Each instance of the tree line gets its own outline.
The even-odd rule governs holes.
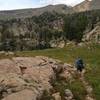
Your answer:
[[[51,47],[51,44],[50,43],[51,41],[55,40],[55,41],[61,39],[65,41],[65,44],[67,40],[74,41],[78,43],[81,42],[86,29],[89,28],[91,31],[94,27],[95,24],[100,21],[100,10],[95,10],[95,11],[86,11],[87,12],[75,13],[75,14],[67,14],[67,15],[59,14],[55,12],[46,12],[42,14],[40,16],[34,16],[30,18],[25,18],[25,19],[12,19],[12,20],[7,20],[7,21],[0,21],[0,50],[11,50],[14,51],[14,50],[33,50],[33,49],[44,49],[44,48],[50,48]],[[60,23],[61,25],[60,30],[58,29],[59,27],[58,27]],[[54,28],[55,26],[58,27],[58,28]],[[59,22],[62,21],[61,23]],[[63,22],[63,24],[61,24]]]

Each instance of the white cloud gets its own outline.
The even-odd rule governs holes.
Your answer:
[[[40,0],[40,2],[42,5],[55,4],[53,5],[58,4],[63,4],[70,5],[74,6],[74,5],[79,3],[85,0]]]
[[[18,9],[29,8],[33,8],[40,7],[52,4],[53,5],[57,4],[61,4],[74,5],[83,1],[85,0],[0,0],[0,10],[5,10]]]

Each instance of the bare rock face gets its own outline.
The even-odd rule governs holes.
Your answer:
[[[40,56],[36,56],[38,57],[15,57],[11,59],[4,59],[0,60],[0,100],[35,100],[40,99],[43,94],[44,91],[50,91],[53,87],[51,83],[51,81],[56,79],[56,75],[58,74],[62,74],[66,73],[69,68],[67,69],[66,69],[68,65],[62,63],[58,60],[56,60],[46,57]],[[54,94],[53,96],[55,99],[56,100],[61,100],[60,94],[56,93],[58,94]],[[65,76],[67,80],[69,77],[69,76],[67,77]],[[68,73],[64,75],[69,75]],[[71,78],[71,75],[70,76]]]
[[[17,67],[13,61],[9,59],[3,59],[1,60],[0,61],[0,71],[2,71],[6,73],[20,73],[20,71],[19,67]]]
[[[36,100],[36,98],[33,91],[26,89],[21,91],[20,91],[16,93],[14,93],[8,96],[1,100]]]
[[[61,65],[60,67],[58,66],[60,62],[50,58],[44,57],[40,56],[42,57],[18,57],[10,59],[4,59],[0,60],[0,100],[37,100],[37,98],[40,98],[44,90],[45,90],[49,91],[52,87],[51,83],[49,82],[53,79],[55,79],[56,75],[55,70],[59,72],[61,68]]]
[[[89,32],[86,33],[83,38],[83,41],[93,41],[97,43],[100,43],[100,23],[97,23],[93,29]]]

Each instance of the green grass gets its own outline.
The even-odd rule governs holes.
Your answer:
[[[42,50],[27,51],[21,52],[16,52],[16,55],[14,56],[46,56],[58,59],[64,62],[65,62],[69,63],[74,64],[76,58],[79,57],[83,58],[86,65],[86,71],[87,69],[85,76],[86,78],[93,87],[95,96],[96,98],[96,100],[100,100],[100,45],[97,45],[93,44],[95,45],[81,47],[71,46],[66,47],[61,49],[61,48],[48,49]],[[73,91],[76,90],[76,91],[80,91],[80,93],[85,90],[80,89],[80,86],[78,86],[79,82],[78,83],[74,83],[72,86]],[[78,95],[77,92],[76,95]],[[90,50],[89,48],[90,46]]]
[[[65,89],[70,89],[72,92],[74,96],[74,99],[77,100],[85,100],[86,92],[85,88],[84,87],[81,82],[82,81],[77,80],[79,79],[75,79],[75,81],[74,81],[70,83],[71,82],[67,82],[64,80],[58,79],[56,80],[52,83],[52,85],[55,93],[56,92],[60,92],[60,94],[62,98],[62,100],[65,100],[64,97],[65,92],[64,94]]]

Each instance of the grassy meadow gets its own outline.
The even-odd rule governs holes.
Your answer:
[[[97,99],[95,100],[100,100],[100,45],[92,44],[93,45],[81,46],[68,46],[64,48],[57,48],[41,50],[25,51],[20,52],[19,50],[19,52],[15,52],[15,55],[14,56],[19,56],[17,57],[21,56],[21,57],[23,56],[28,57],[32,56],[30,57],[37,56],[45,56],[61,60],[63,62],[69,63],[73,65],[74,65],[75,60],[77,57],[81,57],[84,60],[86,69],[85,77],[90,84],[90,86],[91,84],[94,90],[94,94],[93,92],[95,98]],[[58,81],[54,83],[55,87],[55,89],[56,89],[61,92],[61,95],[63,95],[63,90],[68,87],[69,88],[73,91],[74,97],[75,95],[76,100],[85,100],[84,98],[86,94],[86,92],[82,84],[79,80],[76,79],[76,82],[70,84],[59,82],[59,79]],[[1,58],[5,57],[4,58],[8,57],[11,58],[12,56],[7,56],[1,55],[0,59]]]

